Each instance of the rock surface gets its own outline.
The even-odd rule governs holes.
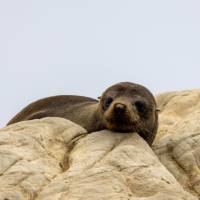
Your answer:
[[[200,135],[200,124],[198,123],[200,119],[200,90],[176,92],[162,94],[157,96],[158,107],[161,109],[160,114],[160,121],[159,132],[153,147],[154,152],[140,136],[135,133],[117,133],[106,130],[89,134],[81,127],[67,120],[60,118],[48,118],[17,123],[4,128],[0,130],[0,200],[27,200],[31,199],[42,200],[119,200],[197,200],[200,195],[200,173],[199,169],[200,161]]]
[[[174,176],[184,188],[186,190],[200,197],[200,90],[195,90],[189,91],[165,93],[157,96],[157,102],[160,109],[159,120],[160,121],[159,130],[153,149],[160,159],[161,161],[166,167]]]

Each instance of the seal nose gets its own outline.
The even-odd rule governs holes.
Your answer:
[[[126,109],[126,105],[120,103],[116,103],[114,106],[114,111],[119,114],[124,112]]]

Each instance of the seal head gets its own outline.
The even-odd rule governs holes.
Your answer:
[[[103,94],[100,99],[100,104],[99,108],[101,113],[102,113],[104,126],[108,129],[115,131],[122,132],[137,132],[151,145],[155,137],[157,131],[158,123],[158,116],[156,108],[156,104],[155,100],[153,96],[149,90],[143,86],[133,83],[127,82],[123,82],[114,85],[108,88]]]

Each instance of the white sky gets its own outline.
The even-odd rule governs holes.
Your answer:
[[[165,1],[157,0],[87,0],[19,0],[0,0],[0,88],[1,92],[0,107],[0,126],[4,126],[9,119],[22,108],[32,101],[48,96],[62,94],[74,94],[95,97],[99,96],[106,87],[119,81],[129,81],[143,84],[155,94],[165,91],[200,88],[200,0],[169,0]]]

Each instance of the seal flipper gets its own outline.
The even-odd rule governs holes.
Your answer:
[[[50,116],[47,114],[50,114],[46,111],[42,110],[43,111],[39,111],[31,114],[23,118],[23,116],[26,116],[22,114],[24,113],[23,112],[18,114],[19,115],[17,115],[6,124],[8,125],[19,122],[20,121],[24,121],[36,119],[39,119]]]
[[[41,111],[39,111],[30,115],[31,116],[28,116],[26,120],[40,119],[46,117],[50,117],[48,112],[43,110]]]

